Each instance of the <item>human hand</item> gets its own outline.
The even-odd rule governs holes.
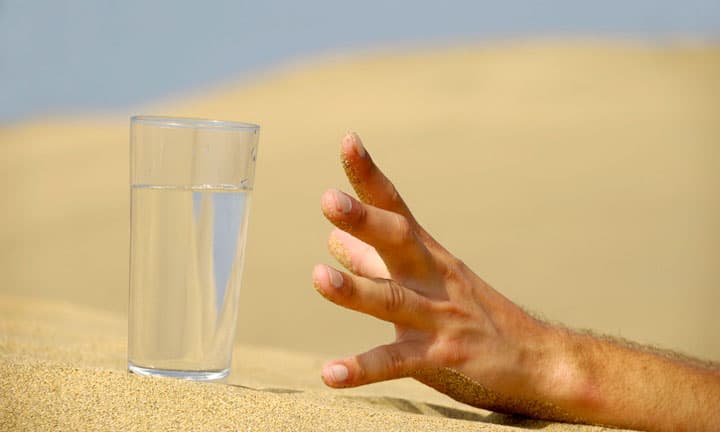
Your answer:
[[[558,419],[571,419],[562,409],[546,401],[563,397],[557,377],[565,372],[551,348],[556,342],[556,330],[533,318],[486,283],[430,236],[418,223],[392,184],[374,163],[356,134],[350,132],[342,141],[341,159],[348,178],[360,201],[336,190],[326,190],[321,199],[323,215],[338,228],[332,231],[328,242],[331,253],[350,272],[342,272],[324,265],[317,265],[312,272],[315,289],[328,300],[341,306],[371,315],[394,324],[396,332],[395,341],[361,354],[330,362],[323,367],[322,379],[330,387],[351,387],[403,377],[412,377],[462,402],[487,409]]]

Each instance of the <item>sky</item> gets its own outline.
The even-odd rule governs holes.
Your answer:
[[[421,47],[430,45],[548,37],[629,39],[662,43],[676,38],[720,42],[720,0],[611,0],[590,2],[578,0],[512,0],[491,2],[480,0],[367,0],[354,2],[326,0],[195,1],[167,0],[0,0],[0,124],[48,115],[119,110],[226,81],[246,79],[306,58],[395,46]]]

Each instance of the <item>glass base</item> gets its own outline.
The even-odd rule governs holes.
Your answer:
[[[128,361],[128,370],[132,373],[147,376],[166,377],[180,379],[203,382],[216,381],[222,380],[228,376],[230,369],[228,368],[220,370],[206,371],[165,370],[165,369],[148,368],[137,366]]]

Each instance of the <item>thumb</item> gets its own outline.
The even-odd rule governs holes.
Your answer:
[[[326,385],[337,388],[352,387],[409,376],[410,372],[422,366],[423,361],[421,344],[415,341],[405,341],[376,347],[371,350],[353,357],[327,363],[322,370],[322,378]]]

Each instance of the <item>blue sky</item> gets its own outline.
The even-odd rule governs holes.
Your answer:
[[[339,52],[365,51],[390,44],[422,47],[427,44],[547,37],[602,37],[647,40],[662,42],[676,38],[720,41],[720,1],[698,0],[672,1],[630,1],[608,0],[603,2],[565,1],[478,1],[370,0],[347,2],[327,0],[285,1],[275,0],[235,1],[47,0],[0,0],[0,123],[52,114],[105,110],[119,110],[221,81],[240,79],[310,56],[316,57]]]

